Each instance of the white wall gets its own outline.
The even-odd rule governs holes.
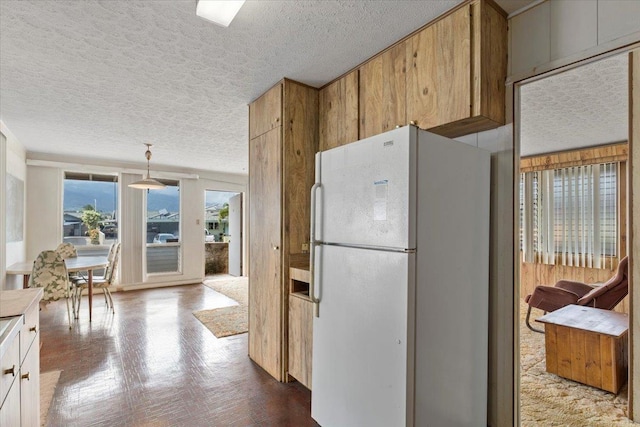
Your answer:
[[[41,251],[55,249],[62,241],[62,185],[63,173],[60,169],[45,167],[27,166],[27,181],[26,202],[27,206],[26,235],[27,248],[26,259],[34,259]]]
[[[2,158],[3,170],[0,170],[2,177],[0,191],[0,196],[2,199],[2,220],[0,224],[2,231],[0,245],[5,252],[2,257],[2,268],[1,272],[3,280],[2,289],[14,289],[22,287],[22,278],[19,276],[10,276],[5,278],[6,267],[16,262],[25,260],[26,251],[25,234],[20,242],[6,242],[6,174],[10,174],[17,178],[25,183],[25,205],[22,212],[26,212],[27,173],[26,166],[26,151],[22,145],[5,125],[1,120],[0,123],[0,131],[5,135],[6,140],[2,148]],[[26,218],[23,216],[23,231],[26,235]]]
[[[640,40],[640,1],[632,0],[554,0],[544,2],[510,19],[509,24],[510,59],[509,64],[509,74],[514,82],[594,55],[612,50]]]
[[[6,239],[5,234],[6,214],[5,201],[6,197],[5,193],[6,185],[5,181],[6,161],[7,156],[6,153],[6,138],[4,134],[0,134],[0,290],[6,289]]]

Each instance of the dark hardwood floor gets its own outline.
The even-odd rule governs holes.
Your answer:
[[[88,321],[87,297],[83,298],[80,317],[69,331],[64,301],[58,301],[41,311],[41,371],[62,370],[48,415],[46,426],[318,426],[310,417],[310,392],[297,382],[280,384],[248,358],[247,334],[218,339],[192,315],[193,311],[230,305],[233,301],[202,285],[188,285],[159,289],[113,293],[115,315],[106,309],[102,295],[96,294],[94,299],[93,322]]]

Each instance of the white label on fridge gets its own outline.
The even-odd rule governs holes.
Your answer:
[[[374,184],[375,193],[374,198],[374,207],[373,205],[374,212],[373,217],[374,221],[387,221],[387,211],[388,189],[388,180],[384,179],[386,180],[376,181]]]

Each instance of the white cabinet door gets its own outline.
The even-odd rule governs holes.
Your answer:
[[[4,402],[0,408],[0,426],[20,426],[20,385],[19,381],[15,381],[9,391]]]
[[[20,391],[21,399],[20,404],[22,416],[22,427],[40,427],[40,406],[39,355],[38,341],[35,341],[25,358],[21,368],[20,383]],[[35,340],[40,340],[38,335]]]

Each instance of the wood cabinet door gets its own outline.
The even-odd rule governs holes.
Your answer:
[[[265,93],[259,98],[249,105],[249,136],[250,140],[271,130],[281,126],[282,122],[282,84],[278,84]]]
[[[319,94],[319,150],[323,151],[355,141],[359,140],[358,129],[358,69],[345,76],[322,89]]]
[[[289,356],[288,360],[289,374],[310,389],[312,388],[311,379],[312,379],[313,327],[313,303],[309,300],[295,296],[289,296],[289,339],[288,344]]]
[[[360,69],[359,96],[359,105],[360,119],[359,138],[364,138],[393,129],[397,126],[403,126],[407,124],[406,113],[406,82],[407,42],[403,42],[386,51],[363,65]]]
[[[426,28],[406,41],[411,44],[411,55],[407,77],[407,119],[414,122],[422,129],[428,129],[467,118],[471,113],[471,49],[470,6],[465,6]]]
[[[276,128],[250,141],[249,154],[249,165],[250,219],[249,230],[250,236],[249,245],[249,356],[259,365],[278,380],[282,380],[282,329],[281,324],[282,314],[281,241],[281,186],[282,172],[281,157],[282,149],[281,128]]]

